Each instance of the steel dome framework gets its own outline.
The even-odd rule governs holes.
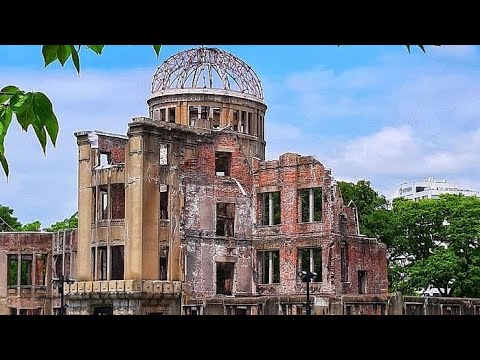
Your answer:
[[[178,53],[170,57],[158,67],[153,78],[152,87],[152,94],[163,91],[173,89],[217,89],[234,91],[249,95],[263,101],[264,97],[260,80],[252,68],[247,64],[235,56],[225,51],[215,48],[200,47],[187,50]]]

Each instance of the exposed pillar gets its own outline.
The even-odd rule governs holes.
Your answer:
[[[76,280],[81,281],[87,281],[91,280],[91,238],[92,232],[91,228],[92,224],[92,169],[94,165],[93,151],[87,135],[82,135],[77,138],[77,143],[79,147],[78,189],[78,240],[77,257],[78,255]]]

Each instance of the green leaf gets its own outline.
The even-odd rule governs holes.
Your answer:
[[[9,100],[15,93],[19,91],[19,88],[15,86],[9,85],[11,86],[7,86],[0,90],[0,104],[2,104]]]
[[[162,45],[152,45],[156,54],[157,58],[158,58],[160,52],[161,46]]]
[[[88,49],[89,48],[98,55],[101,55],[103,49],[105,45],[87,45]]]
[[[59,129],[58,122],[53,110],[52,104],[46,95],[40,92],[36,92],[32,94],[32,101],[33,111],[35,115],[35,125],[43,130],[44,127],[46,129],[51,140],[53,145],[55,145]]]
[[[78,53],[77,49],[72,45],[70,45],[71,49],[72,60],[76,69],[78,74],[80,73],[80,65]]]
[[[0,154],[0,162],[7,177],[8,178],[9,173],[9,169],[7,161],[4,155],[2,154]]]
[[[68,58],[69,58],[71,54],[71,50],[70,45],[59,45],[57,51],[58,60],[59,60],[63,67]]]
[[[59,45],[43,45],[42,49],[42,53],[44,58],[45,63],[45,67],[56,60],[58,58],[57,51]]]
[[[32,126],[33,127],[39,141],[43,151],[45,155],[46,153],[46,149],[47,139],[45,129],[44,127],[41,127],[34,123]]]
[[[16,115],[18,121],[24,131],[27,131],[29,126],[35,122],[35,115],[32,106],[32,93],[28,92],[30,93],[22,94],[18,93],[12,97],[11,102],[11,106],[13,111]],[[16,100],[18,96],[18,101]]]
[[[4,154],[4,140],[11,122],[12,118],[12,111],[9,107],[5,107],[0,110],[0,154]]]

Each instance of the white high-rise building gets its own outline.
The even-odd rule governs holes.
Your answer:
[[[429,177],[420,181],[406,182],[400,185],[397,191],[395,198],[403,198],[416,201],[422,199],[438,199],[440,194],[461,194],[467,196],[477,196],[480,194],[476,191],[467,189],[463,189],[453,184],[447,183],[447,180],[440,180]]]

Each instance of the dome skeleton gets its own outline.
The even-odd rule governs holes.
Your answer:
[[[205,89],[203,88],[228,90],[250,95],[258,99],[263,100],[263,90],[259,78],[250,66],[232,54],[216,48],[209,48],[201,47],[183,51],[170,57],[166,60],[158,67],[153,79],[152,86],[152,94],[166,90],[172,89]],[[215,80],[219,81],[221,85],[216,84]]]

